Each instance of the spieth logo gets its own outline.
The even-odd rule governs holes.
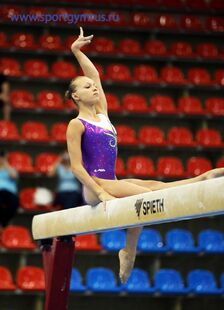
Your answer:
[[[135,204],[135,207],[138,218],[140,218],[140,213],[143,202],[143,199],[138,199]]]
[[[144,201],[144,199],[138,199],[135,204],[135,209],[139,220],[142,214],[143,217],[144,216],[151,214],[161,213],[165,212],[165,203],[163,198],[161,199],[156,199],[152,200]]]

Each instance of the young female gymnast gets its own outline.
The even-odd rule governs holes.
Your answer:
[[[107,103],[98,72],[94,65],[80,49],[91,42],[93,35],[84,37],[82,28],[80,28],[80,34],[77,40],[75,40],[71,47],[72,52],[83,70],[84,76],[78,76],[72,80],[66,93],[66,97],[72,99],[78,107],[79,111],[78,116],[70,121],[67,131],[67,144],[70,157],[72,171],[82,184],[85,202],[91,205],[95,205],[102,201],[129,196],[175,186],[196,182],[217,176],[223,174],[223,169],[215,169],[194,178],[178,181],[166,183],[150,180],[127,179],[123,180],[117,180],[115,174],[115,166],[117,154],[117,146],[116,131],[108,118]],[[126,247],[119,252],[120,270],[119,274],[121,282],[126,283],[134,264],[136,253],[136,244],[142,228],[129,228],[127,232]]]

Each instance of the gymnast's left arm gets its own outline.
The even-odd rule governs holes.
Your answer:
[[[96,106],[96,109],[97,113],[101,113],[107,115],[107,103],[104,91],[103,90],[100,78],[99,72],[91,61],[80,49],[84,46],[90,43],[93,37],[93,35],[85,37],[84,38],[82,26],[81,28],[80,26],[80,34],[77,40],[75,40],[71,46],[72,53],[73,53],[81,67],[83,71],[84,75],[92,79],[95,83],[98,89],[99,93],[99,102]]]

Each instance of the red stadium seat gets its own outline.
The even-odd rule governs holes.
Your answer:
[[[171,50],[170,48],[171,55],[173,55],[179,57],[193,57],[194,55],[193,53],[191,44],[190,44],[187,42],[178,41],[171,44]]]
[[[145,42],[144,46],[144,50],[147,55],[156,56],[166,56],[167,54],[167,50],[166,46],[162,41],[158,40],[149,40]]]
[[[127,173],[130,175],[141,177],[155,176],[155,171],[153,163],[151,159],[147,157],[143,156],[132,156],[128,158],[127,165]]]
[[[26,90],[23,90],[19,89],[21,90],[16,90],[11,92],[10,95],[10,100],[13,107],[13,108],[18,109],[33,109],[35,108],[34,97],[32,93],[30,91]]]
[[[200,17],[192,15],[188,15],[186,16],[182,16],[180,19],[180,25],[183,30],[188,31],[194,31],[198,32],[202,31],[203,27],[202,28],[202,23]]]
[[[118,53],[121,53],[130,56],[140,55],[141,53],[141,46],[139,42],[139,41],[132,39],[123,39],[119,42],[118,47]]]
[[[70,50],[71,48],[71,46],[78,37],[79,36],[75,36],[73,35],[71,36],[70,36],[65,39],[65,44],[64,42],[65,48],[65,50]],[[85,53],[87,53],[92,50],[92,44],[90,45],[86,45],[80,49]]]
[[[182,0],[160,0],[159,5],[161,5],[163,7],[171,9],[182,9],[184,8],[184,4]]]
[[[95,63],[94,64],[94,65],[96,68],[100,76],[100,79],[103,80],[105,79],[104,69],[103,66],[99,65],[101,64]]]
[[[119,156],[116,161],[116,174],[117,176],[122,177],[126,176],[127,172],[126,174],[126,171],[124,162]]]
[[[140,128],[138,136],[139,136],[140,143],[144,144],[145,145],[158,146],[162,146],[166,145],[164,134],[164,133],[159,127],[151,126],[144,126]]]
[[[214,74],[214,79],[216,84],[223,86],[224,86],[224,70],[222,69],[217,69]]]
[[[195,142],[193,141],[193,137],[192,133],[188,128],[184,127],[172,127],[168,132],[167,139],[169,144],[179,147],[184,147],[184,146],[188,147],[192,147],[195,146]]]
[[[150,111],[164,114],[174,114],[177,112],[176,107],[172,98],[168,96],[157,95],[150,97]]]
[[[62,44],[60,36],[56,35],[46,35],[44,34],[39,38],[40,46],[42,49],[52,51],[60,51],[64,49]]]
[[[215,17],[215,16],[213,17],[207,17],[205,22],[206,24],[206,28],[210,31],[216,32],[220,32],[223,33],[224,31],[224,18],[219,17]]]
[[[224,116],[224,98],[212,97],[207,99],[206,98],[206,103],[205,103],[207,111],[212,114],[218,116]]]
[[[45,90],[38,93],[37,100],[38,107],[48,110],[62,110],[64,107],[62,98],[60,94],[61,93],[59,93],[55,91],[49,91]]]
[[[163,29],[167,30],[172,29],[174,30],[178,29],[178,25],[176,20],[174,16],[170,15],[162,14],[164,15],[160,15],[156,16],[155,23],[158,28]]]
[[[30,233],[27,228],[20,226],[14,226],[10,225],[12,226],[8,226],[3,230],[2,237],[2,244],[5,248],[13,250],[20,249],[24,249],[31,250],[36,248],[36,245],[37,244],[33,243]]]
[[[8,160],[10,165],[16,169],[19,173],[33,173],[34,171],[34,169],[32,165],[32,160],[31,158],[27,153],[23,152],[10,152],[8,155]]]
[[[199,175],[207,171],[212,169],[212,165],[210,161],[206,158],[202,157],[192,157],[187,160],[187,175],[190,177],[194,177]]]
[[[0,59],[0,70],[3,74],[7,76],[20,77],[22,73],[21,71],[19,62],[15,59],[5,57]]]
[[[44,123],[33,121],[28,121],[22,124],[21,130],[22,138],[27,141],[38,142],[48,142],[49,140],[48,132],[46,127]]]
[[[108,78],[114,81],[119,82],[130,82],[131,80],[131,76],[130,71],[128,66],[120,64],[112,64],[107,66],[107,74]]]
[[[34,41],[34,38],[32,34],[24,33],[14,33],[11,38],[12,46],[21,49],[30,49],[30,50],[38,48]]]
[[[223,0],[210,0],[209,3],[209,8],[215,11],[221,12],[219,11],[224,11],[224,4]]]
[[[224,158],[221,158],[217,160],[216,164],[216,168],[223,168],[224,166]]]
[[[202,68],[190,68],[188,71],[188,78],[189,82],[190,82],[195,85],[211,85],[211,78],[209,73],[206,69]]]
[[[128,24],[128,16],[127,14],[120,11],[111,10],[109,11],[105,11],[105,13],[107,17],[108,20],[103,23],[104,22],[99,23],[107,26],[109,26],[108,25],[112,27],[126,27]],[[99,15],[99,10],[98,13]]]
[[[199,145],[206,147],[222,147],[223,145],[221,135],[218,130],[212,129],[199,129],[196,134],[196,140]]]
[[[118,125],[114,127],[116,127],[117,135],[118,144],[123,145],[137,145],[136,133],[134,129],[129,126],[125,125]]]
[[[176,85],[176,84],[179,85],[179,84],[181,85],[186,83],[183,73],[179,68],[175,67],[166,66],[161,69],[161,73],[160,74],[163,81],[169,84]]]
[[[195,10],[206,10],[208,9],[208,5],[206,1],[207,0],[196,0],[198,1],[192,0],[185,0],[185,6],[190,9]]]
[[[27,13],[33,15],[40,16],[47,13],[47,9],[43,7],[38,7],[32,6],[34,7],[28,7],[27,9]]]
[[[13,122],[9,121],[0,120],[0,141],[18,141],[20,138],[16,125]]]
[[[71,79],[75,77],[77,75],[76,68],[71,62],[69,62],[61,60],[62,61],[57,61],[53,63],[52,68],[52,73],[54,77],[65,79]]]
[[[66,141],[66,133],[68,124],[67,123],[60,122],[53,124],[53,125],[51,129],[51,139],[59,143],[65,143]]]
[[[2,6],[1,7],[1,11],[0,15],[1,19],[2,19],[8,22],[11,22],[11,17],[15,15],[18,15],[24,13],[23,8],[19,6],[13,5],[4,5]]]
[[[5,33],[4,32],[0,32],[0,48],[8,48],[9,44],[8,39]]]
[[[25,74],[32,78],[45,78],[49,77],[49,73],[47,64],[45,61],[37,59],[31,59],[24,62],[24,70]]]
[[[149,14],[142,12],[137,12],[131,15],[130,14],[130,19],[131,25],[137,28],[141,28],[148,29],[153,25],[153,23],[151,19]]]
[[[0,266],[0,291],[12,291],[16,290],[16,286],[13,282],[12,275],[9,269],[3,266]]]
[[[63,15],[61,16],[66,15],[72,14],[74,13],[72,9],[68,7],[57,7],[53,8],[50,9],[52,9],[52,13],[56,15]],[[64,24],[69,25],[67,24],[72,22],[72,20],[71,18],[69,22],[69,18],[65,19],[67,18],[62,18],[57,21],[57,25],[58,23],[60,24]]]
[[[76,250],[81,251],[99,251],[101,250],[101,246],[98,242],[97,237],[95,234],[89,234],[87,235],[81,235],[77,236],[75,240],[75,244]]]
[[[46,174],[51,166],[58,160],[58,155],[53,153],[41,153],[36,157],[35,162],[35,168],[37,172],[44,174]]]
[[[19,194],[20,204],[20,205],[24,210],[29,211],[35,211],[40,210],[37,208],[39,207],[35,205],[34,200],[34,196],[36,189],[34,188],[24,188],[26,189],[22,189]]]
[[[105,93],[106,98],[109,112],[119,112],[123,109],[122,108],[120,104],[120,102],[118,98],[115,94],[109,93]]]
[[[45,285],[44,272],[42,268],[31,266],[24,266],[26,267],[21,267],[18,271],[17,269],[16,281],[18,288],[19,288],[24,291],[42,291],[45,289]]]
[[[122,106],[124,110],[133,113],[146,113],[148,112],[148,108],[146,100],[144,96],[138,94],[134,94],[127,94],[123,97],[122,102]]]
[[[203,115],[204,113],[204,111],[201,103],[199,99],[195,97],[191,96],[185,96],[180,98],[179,97],[178,104],[178,110],[182,113],[190,115]]]
[[[105,54],[111,54],[115,52],[115,49],[113,40],[109,39],[105,37],[97,37],[99,38],[95,38],[92,43],[92,48],[90,49],[94,52]]]
[[[159,81],[158,75],[156,70],[154,67],[147,65],[138,65],[136,66],[135,66],[133,74],[134,74],[134,79],[139,82],[144,83],[158,83]]]
[[[199,43],[196,48],[196,52],[200,57],[207,58],[217,58],[218,56],[218,50],[216,46],[214,44],[210,43]]]
[[[167,156],[169,157],[161,157],[158,159],[157,166],[157,175],[164,177],[183,177],[184,175],[184,170],[183,165],[180,159],[175,157]]]

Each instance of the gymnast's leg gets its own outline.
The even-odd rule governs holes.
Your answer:
[[[119,250],[120,271],[119,273],[121,282],[124,283],[126,282],[134,265],[136,254],[136,248],[139,235],[142,229],[141,227],[137,227],[133,228],[127,229],[126,240],[126,248]],[[127,180],[106,180],[93,177],[96,182],[107,192],[111,195],[117,198],[121,198],[129,196],[143,193],[152,191],[149,188],[140,186],[126,181]],[[84,196],[87,203],[92,205],[96,204],[100,202],[95,194],[91,192],[86,188],[84,188]]]
[[[130,179],[126,179],[126,182],[129,182],[136,185],[151,189],[153,191],[167,188],[176,187],[182,185],[193,183],[194,183],[205,180],[222,176],[224,176],[224,168],[217,168],[208,171],[196,177],[192,178],[185,179],[177,181],[167,182],[163,182],[151,180]]]

